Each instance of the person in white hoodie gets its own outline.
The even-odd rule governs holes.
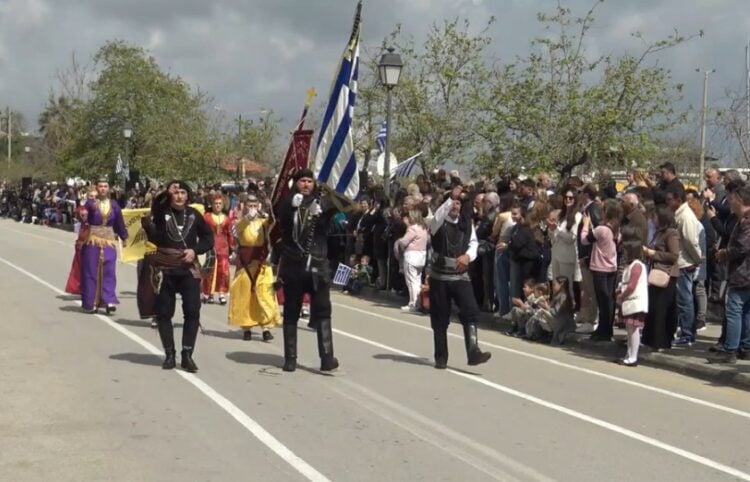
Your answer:
[[[678,265],[680,273],[677,283],[677,300],[679,336],[671,345],[676,348],[691,346],[695,341],[696,322],[693,295],[693,284],[703,259],[700,244],[700,233],[703,228],[700,222],[686,201],[686,191],[680,186],[674,186],[667,189],[665,198],[666,203],[675,213],[675,221],[681,237]]]
[[[578,235],[578,227],[582,217],[576,206],[576,195],[573,189],[567,189],[564,195],[564,207],[559,214],[559,222],[551,240],[551,261],[548,279],[553,280],[561,276],[567,277],[571,300],[574,295],[572,288],[574,282],[580,282],[582,278],[578,257],[577,241]],[[593,331],[593,325],[586,331]]]

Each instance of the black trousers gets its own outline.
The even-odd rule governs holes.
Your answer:
[[[431,325],[434,330],[440,329],[445,330],[449,326],[452,303],[455,303],[459,309],[459,320],[463,325],[476,324],[479,314],[479,310],[472,285],[470,281],[466,280],[445,281],[433,278],[430,278],[430,288],[429,292],[430,302],[430,315]]]
[[[182,300],[182,307],[184,319],[182,338],[182,349],[192,350],[195,345],[200,322],[200,310],[201,306],[200,293],[200,281],[189,274],[172,275],[164,274],[160,291],[156,298],[156,316],[165,349],[174,349],[174,344],[172,332],[172,319],[175,313],[176,303],[176,295],[180,293]]]
[[[592,271],[594,283],[594,290],[599,312],[599,323],[594,335],[610,338],[613,336],[613,326],[615,306],[614,292],[617,273],[613,272],[609,273]]]
[[[677,315],[676,292],[677,278],[671,277],[669,283],[665,288],[656,287],[652,285],[648,285],[649,306],[649,310],[643,332],[643,343],[653,349],[670,348],[672,343],[678,322]]]
[[[304,293],[309,293],[311,298],[310,309],[310,320],[313,324],[323,319],[330,319],[332,311],[330,297],[330,282],[327,275],[321,275],[302,270],[292,275],[286,274],[283,278],[284,286],[283,324],[289,324],[296,325],[300,316]]]

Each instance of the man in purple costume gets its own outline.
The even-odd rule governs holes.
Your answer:
[[[82,307],[87,313],[95,313],[99,307],[105,307],[108,315],[115,311],[115,305],[119,303],[116,294],[116,284],[117,238],[126,239],[128,235],[121,210],[117,203],[109,199],[109,184],[107,178],[98,179],[96,186],[97,192],[97,198],[86,202],[85,206],[91,230],[81,249],[81,285]]]

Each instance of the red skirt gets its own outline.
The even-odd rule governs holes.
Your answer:
[[[71,268],[65,289],[66,293],[77,295],[81,294],[80,284],[81,270],[81,264],[80,260],[81,256],[81,250],[80,246],[76,245],[75,252]]]

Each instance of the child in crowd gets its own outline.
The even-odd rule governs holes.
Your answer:
[[[532,340],[539,340],[543,335],[543,331],[548,331],[542,329],[542,325],[547,325],[551,319],[552,315],[549,310],[549,287],[547,283],[537,283],[534,287],[534,297],[535,301],[532,309],[531,316],[527,319],[525,327],[525,338]]]
[[[350,280],[345,291],[347,291],[355,295],[360,293],[363,287],[371,285],[372,267],[369,263],[369,256],[363,255],[357,264],[356,261],[356,256],[353,256],[355,262]]]
[[[535,333],[538,337],[543,332],[551,334],[551,344],[556,345],[563,344],[568,333],[574,332],[576,327],[573,312],[573,301],[570,292],[570,283],[567,277],[563,276],[559,276],[552,281],[552,297],[549,303],[544,299],[540,301],[540,308],[529,321],[529,325],[536,321],[536,330],[542,330]],[[533,336],[534,332],[527,328],[527,333]]]
[[[641,259],[642,251],[642,244],[636,240],[631,240],[623,243],[622,248],[624,254],[631,262],[624,270],[621,282],[617,289],[617,296],[616,301],[623,321],[627,331],[627,353],[625,358],[616,360],[619,364],[630,367],[635,367],[638,363],[638,354],[641,336],[641,330],[644,326],[648,311],[649,302],[648,297],[648,276],[646,266]]]
[[[537,308],[537,296],[535,293],[535,279],[527,279],[523,285],[522,290],[525,301],[519,298],[512,298],[513,309],[501,318],[512,323],[511,329],[506,334],[513,336],[523,336],[526,334],[525,329],[527,322]]]

